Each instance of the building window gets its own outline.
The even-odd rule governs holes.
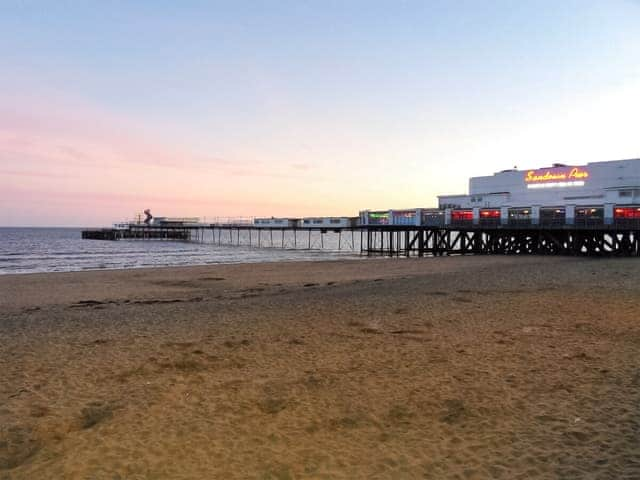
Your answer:
[[[576,225],[601,225],[604,221],[604,207],[580,207],[575,209],[575,217],[574,221]]]
[[[563,207],[544,207],[540,209],[539,216],[539,223],[542,225],[564,225],[566,217],[566,209]]]
[[[473,220],[473,211],[471,210],[454,210],[451,214],[451,218],[452,222],[469,222]]]
[[[509,212],[508,213],[509,219],[518,220],[527,220],[531,218],[531,210],[527,208],[512,208],[507,211]]]

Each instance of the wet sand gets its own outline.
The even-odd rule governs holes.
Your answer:
[[[459,478],[640,479],[640,262],[635,259],[455,257],[432,259],[294,263],[4,276],[0,280],[0,479],[128,479]]]

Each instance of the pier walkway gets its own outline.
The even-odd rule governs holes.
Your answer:
[[[131,224],[124,228],[83,230],[81,238],[105,240],[173,240],[188,241],[218,245],[269,248],[312,249],[352,252],[370,256],[429,256],[478,254],[518,254],[620,256],[640,256],[640,225],[631,224],[620,226],[587,225],[581,226],[546,226],[514,225],[430,227],[426,226],[376,225],[331,228],[303,227],[265,227],[248,224],[201,224],[174,226],[157,226],[142,224]]]

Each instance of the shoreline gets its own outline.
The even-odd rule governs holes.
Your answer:
[[[77,270],[61,271],[29,272],[19,273],[21,272],[12,272],[4,273],[0,272],[0,278],[7,276],[41,275],[54,274],[68,274],[88,272],[113,271],[143,270],[181,268],[204,267],[211,267],[227,265],[246,265],[265,264],[296,263],[337,262],[365,259],[374,259],[374,257],[369,257],[356,253],[327,252],[331,255],[344,255],[345,258],[319,258],[315,260],[306,259],[302,260],[269,260],[247,261],[235,261],[200,264],[187,264],[148,266],[138,266],[105,268],[93,268]],[[312,253],[327,253],[319,250],[311,250]],[[303,250],[293,250],[291,251],[306,252]],[[235,248],[232,245],[228,248]]]
[[[580,258],[586,261],[593,260],[601,260],[596,257],[547,256],[543,255],[447,255],[443,256],[405,257],[371,256],[354,254],[347,258],[308,260],[274,260],[250,262],[235,262],[180,265],[168,265],[133,267],[100,268],[87,270],[57,271],[0,274],[0,278],[18,277],[44,275],[63,275],[105,272],[147,271],[179,269],[206,269],[229,266],[256,265],[279,265],[302,264],[341,263],[350,262],[359,262],[363,260],[370,262],[400,262],[407,261],[411,262],[465,258],[506,259],[514,260],[520,259],[527,263],[527,259],[554,258],[558,260]],[[621,259],[621,257],[607,257],[612,260]]]

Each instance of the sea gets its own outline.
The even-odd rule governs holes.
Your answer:
[[[245,231],[238,239],[235,231],[232,238],[205,237],[203,242],[155,240],[121,240],[115,241],[87,240],[81,239],[81,228],[20,228],[0,227],[0,274],[16,274],[155,267],[291,261],[311,261],[359,258],[359,237],[337,238],[337,234],[329,232],[322,236],[318,231],[309,236],[298,233],[297,239],[288,231],[283,238],[280,232],[263,233],[260,248],[255,237],[249,239]]]

